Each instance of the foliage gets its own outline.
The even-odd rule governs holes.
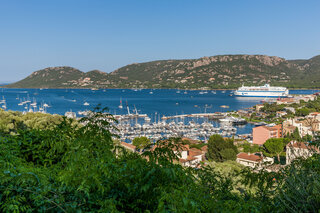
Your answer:
[[[210,162],[208,166],[203,165],[201,169],[185,168],[176,163],[178,157],[173,150],[180,150],[182,143],[181,138],[174,138],[163,141],[157,141],[155,145],[141,155],[127,150],[115,143],[117,136],[111,134],[110,130],[114,128],[114,118],[103,109],[97,108],[94,112],[79,122],[85,125],[74,125],[74,121],[65,118],[58,124],[50,123],[50,128],[32,128],[24,126],[15,128],[15,133],[4,131],[0,137],[0,212],[7,212],[289,212],[314,212],[320,208],[319,200],[320,158],[318,154],[305,161],[298,160],[278,173],[254,172],[238,164],[234,161],[226,161],[222,163]],[[222,150],[231,149],[232,141],[212,136],[208,146],[216,145],[216,140],[223,145],[227,144]],[[219,153],[222,160],[224,155]]]
[[[241,146],[243,148],[243,152],[248,153],[255,153],[261,151],[261,149],[259,145],[255,144],[251,144],[248,142],[245,143],[240,145],[240,148]]]
[[[298,116],[303,116],[303,117],[308,115],[309,113],[315,111],[313,109],[309,109],[305,107],[304,108],[298,109],[297,109],[295,114]]]
[[[143,137],[137,137],[133,139],[132,144],[138,148],[138,149],[142,149],[150,145],[151,143],[150,139],[147,138],[147,137],[141,136]]]
[[[293,133],[291,134],[287,133],[289,134],[284,137],[290,140],[298,141],[298,142],[302,141],[302,139],[299,132],[298,128],[296,127]],[[306,139],[308,139],[307,137]]]
[[[85,73],[77,69],[70,67],[51,67],[39,70],[22,80],[5,87],[16,88],[94,88],[164,88],[199,89],[204,87],[211,89],[233,89],[238,87],[242,84],[250,85],[265,84],[265,79],[269,79],[271,85],[280,86],[285,86],[293,88],[319,88],[320,73],[316,72],[320,69],[319,56],[306,60],[285,60],[280,58],[260,55],[219,55],[217,56],[207,57],[196,59],[174,60],[166,60],[154,61],[143,63],[134,63],[120,68],[111,73],[106,73],[96,70]],[[89,77],[91,81],[81,82],[78,79],[84,79]]]
[[[279,163],[280,161],[280,155],[284,150],[284,148],[289,141],[288,139],[284,138],[269,138],[263,145],[267,152],[275,156],[277,156],[278,160]]]
[[[238,153],[237,148],[233,143],[233,140],[229,139],[222,139],[224,138],[220,135],[216,135],[218,134],[211,136],[208,141],[208,158],[217,162],[222,162],[228,160],[235,160],[236,158],[236,154]]]

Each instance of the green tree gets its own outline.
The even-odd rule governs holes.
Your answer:
[[[283,151],[285,146],[285,143],[283,138],[271,138],[267,140],[263,145],[266,149],[267,152],[273,155],[277,156],[278,162],[280,162],[280,155]]]
[[[138,137],[134,138],[132,144],[138,148],[138,149],[142,149],[150,145],[151,143],[150,139],[147,138],[147,137],[141,136],[143,137]]]
[[[301,141],[301,136],[300,136],[298,128],[295,128],[295,129],[291,136],[293,140],[300,141]]]
[[[228,160],[235,160],[236,156],[237,152],[238,154],[237,147],[233,144],[233,140],[231,139],[224,140],[222,136],[215,134],[217,135],[213,135],[209,138],[208,145],[208,155],[207,153],[208,158],[217,162],[222,162]]]

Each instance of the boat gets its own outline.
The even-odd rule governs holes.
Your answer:
[[[121,109],[123,108],[122,103],[122,99],[120,97],[120,106],[119,104],[118,108]]]
[[[90,104],[87,102],[86,101],[83,105],[85,106],[89,106]]]
[[[289,90],[285,87],[273,87],[268,84],[263,85],[265,86],[243,86],[243,85],[237,89],[234,93],[235,96],[250,97],[287,97],[289,93]]]

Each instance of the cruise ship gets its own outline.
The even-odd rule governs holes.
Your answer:
[[[249,97],[287,97],[289,93],[289,91],[287,88],[283,87],[273,87],[268,84],[263,85],[265,86],[243,86],[238,88],[234,93],[234,95],[238,96]]]

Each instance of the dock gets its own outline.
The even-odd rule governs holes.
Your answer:
[[[185,114],[170,116],[164,116],[160,119],[164,120],[180,118],[205,118],[203,117],[214,119],[218,119],[225,118],[227,115],[227,113],[224,113],[216,112],[214,113],[199,113],[189,114]]]

